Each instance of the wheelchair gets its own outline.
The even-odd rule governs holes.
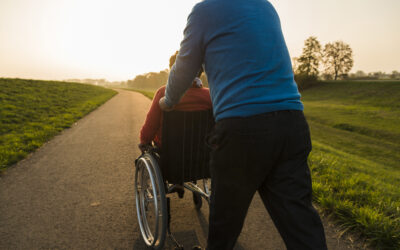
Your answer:
[[[136,207],[139,225],[142,237],[146,245],[152,249],[162,249],[164,245],[167,235],[174,243],[177,249],[183,249],[171,232],[170,227],[171,216],[170,213],[170,199],[167,195],[177,192],[179,197],[182,198],[184,189],[191,191],[193,195],[193,201],[196,209],[200,209],[202,205],[202,198],[209,204],[211,190],[210,186],[209,155],[210,150],[206,143],[206,136],[211,130],[214,125],[214,119],[211,110],[203,111],[172,111],[163,113],[162,136],[162,150],[152,147],[143,152],[135,161],[135,185]],[[200,180],[200,186],[196,183]]]

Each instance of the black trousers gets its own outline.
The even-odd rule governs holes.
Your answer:
[[[216,250],[233,249],[242,228],[249,206],[256,191],[260,194],[264,204],[286,245],[287,249],[326,249],[324,229],[318,214],[312,205],[311,198],[312,190],[310,173],[307,163],[307,158],[311,149],[311,144],[309,128],[302,111],[293,111],[279,111],[243,118],[232,118],[224,119],[216,123],[214,130],[208,138],[208,143],[212,148],[210,164],[212,180],[212,190],[210,208],[208,243],[207,249]]]

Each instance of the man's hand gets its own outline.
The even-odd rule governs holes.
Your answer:
[[[159,104],[160,108],[164,111],[172,111],[173,109],[173,107],[169,107],[165,102],[165,97],[163,97],[159,100]]]

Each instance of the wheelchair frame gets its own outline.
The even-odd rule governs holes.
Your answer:
[[[160,156],[155,152],[154,148],[151,148],[142,154],[135,162],[136,167],[135,176],[135,185],[136,207],[139,224],[142,237],[146,245],[153,249],[161,249],[164,245],[167,233],[178,249],[184,249],[174,237],[170,229],[170,223],[171,219],[170,210],[170,199],[166,195],[178,192],[179,198],[183,198],[177,190],[178,185],[165,182],[163,180],[160,168],[157,159]],[[203,189],[199,187],[196,183],[190,182],[184,182],[183,187],[193,193],[193,201],[196,209],[201,209],[203,197],[209,204],[211,191],[209,187],[209,179],[202,179]]]
[[[150,147],[142,153],[136,161],[135,184],[136,208],[140,228],[143,239],[146,245],[153,249],[161,249],[164,245],[167,234],[173,241],[178,249],[184,249],[176,240],[172,234],[170,228],[171,215],[170,210],[170,198],[166,195],[177,192],[179,197],[183,198],[183,190],[186,189],[192,192],[193,196],[193,200],[196,209],[201,209],[203,199],[210,203],[209,172],[208,162],[209,156],[209,149],[204,142],[214,123],[211,109],[203,111],[189,111],[191,112],[180,111],[164,112],[163,117],[162,133],[163,141],[162,158],[160,158],[159,151],[154,147]],[[203,180],[203,189],[196,184],[198,180]],[[163,168],[161,169],[159,163]]]

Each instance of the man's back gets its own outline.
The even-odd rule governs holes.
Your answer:
[[[279,18],[274,8],[268,1],[262,0],[205,0],[195,6],[188,20],[188,25],[184,35],[192,39],[184,40],[180,46],[193,48],[197,45],[204,53],[203,61],[209,82],[214,111],[217,120],[229,117],[241,117],[279,110],[303,110],[297,87],[294,81],[290,58],[282,33]],[[181,51],[183,55],[186,51]],[[188,43],[187,47],[184,43]],[[186,52],[190,55],[190,51]]]

